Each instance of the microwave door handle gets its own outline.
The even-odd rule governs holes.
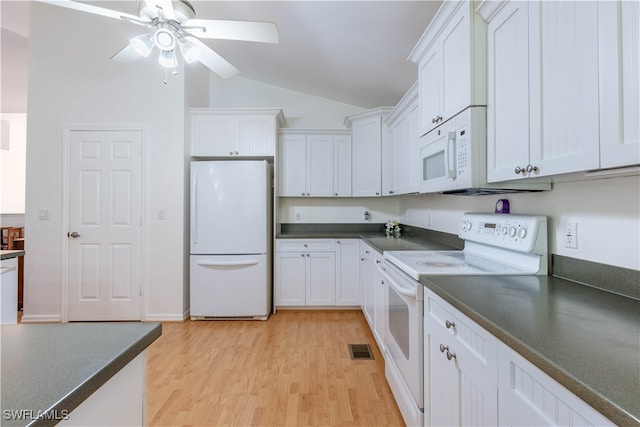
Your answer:
[[[456,132],[449,132],[448,135],[447,147],[446,151],[447,155],[447,176],[450,178],[456,178],[456,167],[455,162],[456,158],[455,151],[456,136]]]

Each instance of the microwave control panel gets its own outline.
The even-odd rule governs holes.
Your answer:
[[[457,130],[456,135],[456,144],[457,172],[457,176],[465,176],[469,165],[471,153],[469,148],[469,144],[468,131],[466,127],[465,128]]]

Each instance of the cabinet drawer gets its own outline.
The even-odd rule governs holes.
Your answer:
[[[425,297],[425,327],[427,331],[436,333],[445,340],[442,344],[450,347],[452,353],[464,354],[464,358],[458,357],[459,363],[465,363],[488,379],[492,384],[497,385],[497,357],[498,341],[495,337],[441,298],[427,290]],[[437,346],[441,343],[433,343]]]
[[[306,252],[329,251],[335,251],[335,239],[315,239],[311,240],[293,239],[276,239],[276,252]]]

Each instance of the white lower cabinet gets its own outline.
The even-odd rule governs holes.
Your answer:
[[[336,288],[335,304],[338,306],[360,306],[360,289],[359,285],[360,281],[359,256],[359,239],[340,239],[336,241]]]
[[[309,240],[295,239],[277,239],[274,259],[275,289],[275,299],[277,307],[294,306],[360,306],[359,265],[359,239],[313,239]]]
[[[328,306],[335,305],[336,274],[336,262],[335,241],[331,239],[300,240],[296,239],[277,239],[274,259],[275,287],[275,296],[276,306]]]
[[[441,298],[425,288],[424,305],[424,396],[425,400],[424,417],[424,426],[588,426],[610,426],[614,424],[567,389]]]
[[[384,303],[386,296],[386,290],[384,282],[378,271],[377,266],[382,262],[383,258],[382,254],[364,242],[360,241],[360,272],[361,304],[362,310],[382,354],[384,355],[384,334],[386,310]]]
[[[495,426],[498,422],[497,353],[497,339],[431,292],[425,289],[424,338],[425,406],[425,426],[454,426],[458,425]]]
[[[525,425],[548,426],[613,426],[613,423],[517,353],[507,346],[501,343],[499,347],[499,424],[505,426],[521,426]]]

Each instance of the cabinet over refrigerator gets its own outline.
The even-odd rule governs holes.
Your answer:
[[[191,163],[190,220],[190,314],[192,319],[243,318],[267,319],[271,309],[271,224],[270,214],[271,198],[271,168],[266,160],[227,160],[223,161],[195,161]]]

